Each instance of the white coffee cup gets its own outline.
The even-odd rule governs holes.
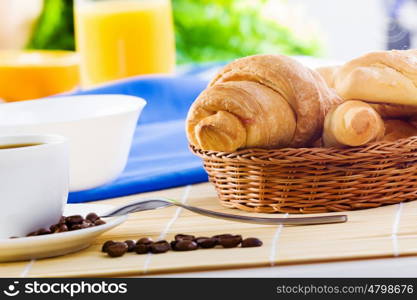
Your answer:
[[[62,215],[65,204],[67,200],[69,183],[69,156],[68,143],[65,137],[54,135],[17,135],[0,137],[0,238],[8,238],[14,236],[20,237],[41,228],[47,228],[52,224],[57,223]],[[10,148],[3,147],[16,145]]]

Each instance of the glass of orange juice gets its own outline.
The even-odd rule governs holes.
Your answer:
[[[136,75],[162,73],[170,73],[174,71],[175,63],[175,46],[171,4],[170,0],[75,0],[75,18],[76,48],[80,55],[81,83],[83,88],[91,87],[109,81]]]

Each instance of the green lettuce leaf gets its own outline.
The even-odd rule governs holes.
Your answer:
[[[239,57],[261,53],[279,53],[291,55],[318,55],[321,51],[321,43],[316,39],[311,39],[307,41],[297,38],[290,29],[262,16],[261,10],[266,0],[173,0],[173,12],[176,38],[177,60],[179,64],[218,61],[225,61]],[[31,49],[61,49],[74,50],[73,8],[73,0],[44,0],[44,9],[36,25],[32,36],[27,47]]]

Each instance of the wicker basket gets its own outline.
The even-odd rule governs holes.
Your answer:
[[[377,207],[416,199],[417,193],[417,136],[390,142],[380,142],[348,149],[322,148],[292,148],[268,150],[262,149],[247,149],[231,153],[199,150],[191,147],[192,152],[204,160],[204,166],[212,183],[213,182],[222,205],[247,211],[269,213],[279,212],[292,213],[318,213],[334,211],[343,211]]]

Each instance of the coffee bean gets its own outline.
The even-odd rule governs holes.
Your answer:
[[[68,231],[68,227],[64,224],[60,224],[58,223],[53,225],[52,226],[51,224],[50,229],[52,233],[56,233]]]
[[[63,216],[59,219],[58,223],[51,225],[48,229],[43,228],[32,232],[26,235],[27,237],[32,236],[43,235],[47,234],[65,232],[67,231],[78,230],[100,225],[105,224],[105,221],[101,220],[95,213],[91,213],[86,216],[90,219],[85,219],[80,215],[73,215],[67,217]]]
[[[147,237],[143,237],[136,242],[136,245],[134,251],[138,254],[145,254],[151,251],[151,247],[153,243],[152,239]]]
[[[89,222],[86,220],[82,223],[83,228],[95,227],[93,226],[95,226],[93,223]]]
[[[126,240],[125,243],[127,244],[128,248],[128,252],[133,252],[135,245],[136,245],[134,241],[132,240]]]
[[[242,241],[242,237],[241,235],[225,234],[219,234],[221,235],[216,235],[211,238],[215,238],[218,242],[220,239],[229,238],[233,238],[240,239],[240,243]]]
[[[215,235],[211,238],[218,239],[228,237],[232,237],[235,235],[229,234],[222,234],[218,235]]]
[[[49,229],[50,229],[51,232],[54,232],[59,228],[60,224],[59,223],[51,225]]]
[[[34,231],[29,233],[25,236],[29,237],[32,236],[36,236],[37,235],[37,231]]]
[[[134,251],[138,254],[145,254],[149,252],[150,252],[152,243],[148,244],[143,244],[143,243],[141,244],[136,244],[134,248]]]
[[[243,238],[239,235],[235,235],[237,236],[227,236],[219,237],[218,239],[218,243],[224,248],[232,248],[236,247],[241,243],[242,239]]]
[[[49,229],[42,228],[38,230],[36,234],[37,235],[44,235],[51,234],[51,230]]]
[[[145,237],[140,239],[135,243],[138,244],[149,244],[153,243],[153,240],[151,238]]]
[[[150,245],[150,251],[155,254],[164,253],[171,249],[170,245],[167,241],[163,240],[159,241],[158,241]]]
[[[80,215],[72,215],[74,216],[69,216],[65,218],[65,223],[71,227],[71,225],[77,224],[81,224],[84,220],[84,218]]]
[[[250,237],[252,238],[247,238],[242,241],[241,246],[242,247],[259,247],[263,245],[263,242],[257,238],[256,238]]]
[[[109,256],[116,257],[124,255],[125,253],[134,251],[138,254],[145,254],[150,252],[155,254],[164,253],[170,250],[179,251],[190,251],[198,249],[199,247],[204,248],[212,248],[219,244],[224,248],[231,248],[239,246],[241,243],[241,247],[258,247],[263,245],[262,241],[254,237],[243,239],[241,235],[225,234],[216,235],[212,237],[204,237],[204,236],[195,238],[193,235],[177,234],[174,240],[169,243],[165,240],[161,240],[154,243],[151,238],[145,237],[141,238],[135,242],[132,240],[127,240],[123,242],[106,241],[102,247],[102,252],[107,252]],[[92,225],[86,221],[82,223],[73,225],[73,227],[77,228],[85,223],[88,223],[90,227]],[[35,233],[39,234],[41,230]]]
[[[75,230],[79,230],[84,228],[83,227],[82,224],[73,224],[70,228],[71,231]]]
[[[198,247],[197,243],[192,240],[184,239],[176,242],[175,247],[173,250],[180,251],[189,251],[198,249]]]
[[[95,213],[92,212],[90,213],[86,216],[86,219],[92,222],[93,224],[98,218],[99,220],[99,216]]]
[[[218,241],[214,238],[204,237],[199,237],[197,238],[196,239],[196,243],[202,248],[212,248],[216,246]]]
[[[68,231],[68,227],[64,224],[60,224],[58,228],[53,232],[57,233],[64,232]]]
[[[124,255],[128,250],[128,246],[123,242],[116,242],[112,244],[110,244],[107,248],[107,252],[110,257],[119,257]]]
[[[106,222],[101,219],[97,219],[94,223],[95,226],[97,226],[106,224]]]
[[[101,251],[103,252],[107,252],[108,247],[116,242],[112,240],[109,240],[105,242],[102,246],[102,247]]]
[[[84,229],[92,226],[88,223],[84,222],[80,224],[75,224],[70,227],[70,230],[77,230]]]
[[[195,238],[195,236],[194,235],[178,234],[176,234],[174,240],[175,238],[175,241],[185,240],[189,240],[193,241]]]
[[[241,235],[234,235],[234,239],[235,238],[239,240],[239,243],[241,243],[243,239]]]
[[[234,236],[231,234],[222,234],[218,235],[215,235],[211,237],[217,241],[217,244],[219,244],[220,237],[221,238],[230,238]]]

